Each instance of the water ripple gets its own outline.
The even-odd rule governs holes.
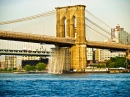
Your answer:
[[[73,74],[61,75],[41,74],[0,74],[0,97],[130,97],[130,74],[124,74],[126,73],[122,74]]]

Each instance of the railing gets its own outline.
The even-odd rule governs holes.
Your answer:
[[[53,54],[53,52],[49,51],[38,51],[24,50],[14,50],[4,49],[0,49],[0,55],[23,55],[36,56],[49,56]]]

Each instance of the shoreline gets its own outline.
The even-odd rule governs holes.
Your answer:
[[[97,71],[93,71],[87,70],[89,71],[81,72],[65,72],[61,74],[69,74],[80,73],[78,74],[82,73],[80,74],[85,73],[87,74],[88,73],[111,73],[109,74],[118,73],[130,73],[130,70],[115,70],[103,71],[99,71],[95,70]],[[41,74],[48,73],[48,71],[46,70],[42,71],[0,71],[0,73],[7,73],[20,74]]]
[[[12,72],[15,74],[39,74],[48,73],[48,71],[26,71],[22,72]]]

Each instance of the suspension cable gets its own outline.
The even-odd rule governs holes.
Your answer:
[[[109,39],[110,39],[110,38],[102,34],[98,31],[85,24],[86,26],[94,31],[95,31],[101,35]]]
[[[111,33],[101,27],[95,23],[90,20],[91,19],[86,18],[89,22],[93,24],[100,29],[104,31],[111,36]],[[109,39],[111,39],[106,36],[97,31],[91,27],[85,24],[86,26],[100,34],[105,37]],[[118,39],[116,36],[115,39]]]
[[[85,17],[86,21],[87,20],[94,25],[103,31],[110,35],[111,35],[111,33],[98,25],[89,19]]]
[[[111,27],[104,22],[102,21],[90,12],[89,11],[85,9],[85,11],[92,15],[94,17],[107,26],[107,27],[111,28],[113,27]]]
[[[11,24],[12,23],[21,22],[25,21],[39,18],[49,16],[55,14],[55,10],[54,10],[40,14],[28,17],[14,20],[9,21],[5,22],[0,22],[0,25]]]

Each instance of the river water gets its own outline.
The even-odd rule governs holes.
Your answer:
[[[43,74],[0,74],[0,97],[130,97],[130,75],[129,73],[125,74],[127,73],[109,74],[106,73],[102,74],[65,74],[61,75]]]

